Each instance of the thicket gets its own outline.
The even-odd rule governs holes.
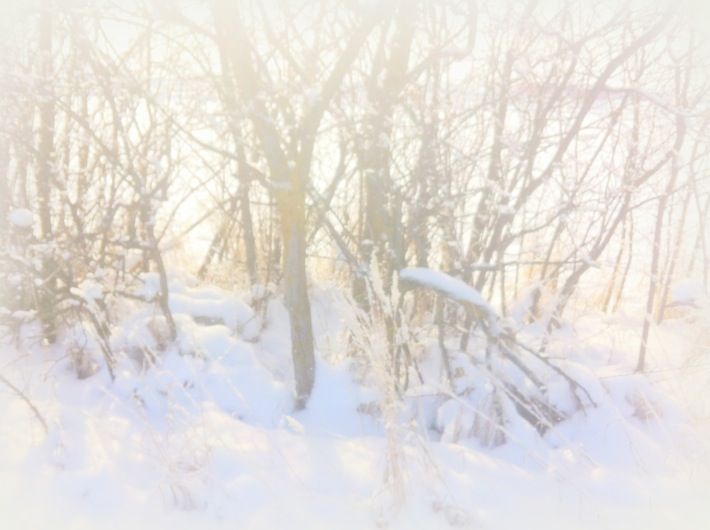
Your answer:
[[[401,395],[417,380],[421,332],[436,338],[443,370],[440,385],[454,396],[491,395],[487,417],[493,426],[514,415],[542,430],[566,416],[548,397],[551,377],[564,381],[579,407],[594,406],[591,396],[546,351],[550,334],[563,323],[570,302],[581,293],[589,306],[612,312],[643,295],[644,324],[637,369],[643,371],[649,327],[667,316],[674,279],[696,277],[708,288],[707,220],[710,216],[708,176],[708,45],[690,11],[632,2],[609,6],[590,2],[479,4],[462,0],[370,2],[351,0],[315,1],[104,2],[55,0],[17,7],[8,13],[2,37],[0,111],[0,273],[2,322],[10,337],[52,343],[60,337],[74,337],[77,375],[87,378],[103,366],[113,375],[116,356],[111,337],[127,303],[153,309],[157,349],[175,343],[180,330],[170,311],[170,272],[185,268],[208,283],[250,290],[255,307],[271,292],[282,298],[289,312],[297,407],[306,407],[316,374],[309,290],[312,281],[337,280],[360,310],[359,326],[378,334],[393,395]],[[41,337],[21,336],[22,325],[35,319],[42,323]],[[81,340],[97,345],[101,360],[85,355]],[[518,333],[533,324],[542,332],[533,338]],[[488,432],[474,416],[465,428]],[[501,433],[494,428],[483,437],[498,444]],[[360,339],[359,354],[373,345]]]

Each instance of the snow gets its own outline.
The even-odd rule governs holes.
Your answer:
[[[677,282],[673,284],[671,289],[673,302],[679,304],[687,304],[691,305],[696,304],[699,302],[708,300],[708,296],[701,281],[689,278]]]
[[[499,205],[498,206],[498,211],[501,216],[513,216],[515,213],[515,209],[512,205],[506,204],[501,204]]]
[[[600,266],[598,262],[597,262],[589,256],[585,255],[581,257],[581,262],[590,267],[599,268],[600,268]]]
[[[158,350],[153,312],[132,311],[114,330],[112,344],[120,362],[113,383],[103,367],[90,377],[78,380],[68,353],[69,337],[77,344],[87,332],[77,327],[64,342],[17,351],[10,340],[3,341],[0,389],[0,508],[4,527],[13,529],[240,528],[446,529],[450,528],[649,529],[710,527],[710,442],[707,343],[693,339],[706,328],[707,321],[668,321],[653,330],[648,358],[655,363],[647,376],[632,373],[639,319],[588,314],[550,343],[549,355],[565,359],[571,375],[586,386],[598,405],[579,410],[569,406],[570,417],[540,437],[530,425],[514,421],[504,425],[509,442],[491,449],[465,434],[476,427],[495,384],[476,372],[464,379],[475,394],[470,401],[449,399],[435,383],[413,389],[397,411],[398,425],[383,425],[377,409],[385,403],[380,389],[368,384],[343,340],[355,319],[344,297],[332,288],[313,292],[317,353],[316,385],[307,409],[294,412],[290,374],[282,365],[288,360],[288,316],[277,298],[258,314],[232,293],[214,288],[186,287],[172,279],[171,298],[180,335],[179,344]],[[433,287],[478,307],[492,309],[477,291],[450,276],[422,269],[404,269],[399,278]],[[435,370],[433,343],[420,367],[427,375]],[[548,390],[564,406],[570,405],[563,387]],[[196,322],[195,315],[217,317],[227,325]],[[154,360],[143,363],[135,354],[153,347]],[[81,291],[90,300],[100,293],[89,283]],[[35,407],[48,426],[47,434],[29,406]],[[243,333],[248,320],[256,327]]]
[[[400,271],[399,276],[400,280],[414,283],[434,289],[443,293],[455,300],[469,303],[484,311],[488,314],[495,314],[495,312],[484,298],[476,289],[453,277],[441,272],[426,268],[405,268]]]
[[[88,279],[81,282],[78,287],[71,288],[71,293],[80,298],[88,302],[98,300],[103,297],[103,290],[100,284],[93,280]]]
[[[33,222],[33,215],[31,211],[27,209],[22,208],[14,210],[8,214],[8,219],[10,223],[14,226],[18,228],[28,228],[32,226]]]
[[[498,318],[496,311],[478,291],[464,282],[442,272],[426,268],[404,268],[399,273],[400,281],[408,282],[436,290],[459,302],[472,305],[485,316],[489,326],[489,332],[496,337],[500,332]]]

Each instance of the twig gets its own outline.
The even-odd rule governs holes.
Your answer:
[[[531,348],[525,345],[516,339],[511,337],[515,344],[529,353],[560,375],[573,387],[582,391],[586,396],[592,406],[597,407],[598,405],[584,386],[578,382],[561,369],[561,368],[550,362],[550,360],[542,356]]]
[[[32,411],[44,429],[45,435],[49,435],[49,430],[46,422],[38,410],[32,402],[27,398],[25,394],[14,385],[6,378],[0,374],[0,381],[2,382],[12,389],[28,406]]]

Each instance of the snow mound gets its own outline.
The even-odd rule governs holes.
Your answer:
[[[16,209],[8,214],[8,219],[10,223],[14,226],[18,228],[28,228],[32,226],[33,222],[33,215],[31,211],[27,209],[21,208],[20,209]]]

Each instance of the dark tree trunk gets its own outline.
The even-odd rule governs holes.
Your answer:
[[[281,221],[281,231],[284,247],[283,265],[285,302],[290,318],[292,356],[294,367],[296,399],[296,408],[304,409],[312,390],[315,378],[315,365],[310,303],[307,288],[306,259],[305,200],[305,192],[298,190],[278,195],[278,204]]]

